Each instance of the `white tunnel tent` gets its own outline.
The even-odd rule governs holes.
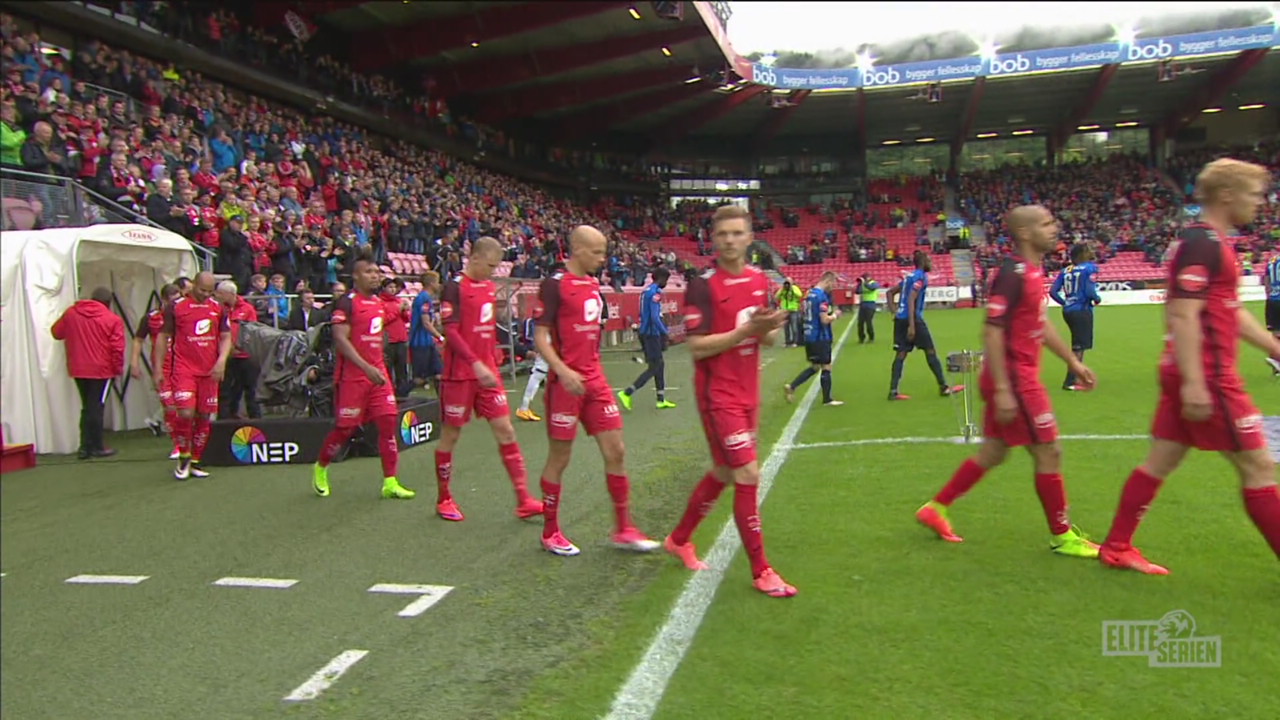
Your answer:
[[[65,345],[51,336],[51,327],[66,309],[101,285],[113,291],[113,311],[126,322],[126,364],[134,341],[132,336],[142,316],[159,306],[159,289],[179,276],[193,277],[199,268],[189,241],[174,233],[138,224],[103,224],[89,227],[7,232],[0,236],[0,414],[7,443],[33,443],[38,453],[68,454],[78,448],[80,400],[74,381],[67,375]],[[106,428],[112,430],[144,428],[146,418],[159,407],[148,378],[140,382],[128,377],[123,367],[113,382],[106,409]]]

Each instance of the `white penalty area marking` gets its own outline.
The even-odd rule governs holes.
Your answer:
[[[356,663],[369,654],[367,650],[352,649],[344,651],[338,655],[283,699],[287,702],[295,702],[306,701],[314,699],[331,686]]]
[[[414,595],[421,596],[401,610],[397,615],[404,618],[415,617],[429,609],[445,597],[454,588],[450,586],[427,585],[417,584],[402,584],[380,583],[369,588],[367,592],[376,593]]]
[[[299,582],[295,579],[265,578],[257,577],[232,577],[220,578],[211,584],[217,586],[280,589],[288,589]]]
[[[937,437],[909,437],[857,439],[853,440],[795,444],[790,446],[788,450],[799,450],[876,445],[921,444],[978,444],[982,438],[975,438],[968,440],[962,436],[939,436]],[[1100,435],[1087,434],[1083,435],[1061,435],[1058,439],[1062,441],[1128,441],[1149,439],[1150,435]]]
[[[731,516],[726,521],[705,560],[710,569],[693,573],[669,613],[626,682],[617,692],[607,716],[607,720],[649,720],[655,713],[672,676],[689,648],[723,578],[723,574],[739,545],[735,522]],[[761,506],[769,491],[817,397],[819,385],[813,382],[808,388],[761,467],[758,499]],[[855,324],[848,323],[834,347],[833,362],[839,354]]]
[[[105,575],[83,574],[66,579],[64,583],[71,584],[104,584],[127,585],[137,585],[148,579],[151,576],[111,575]]]

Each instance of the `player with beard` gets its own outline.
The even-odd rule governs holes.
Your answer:
[[[1065,486],[1061,472],[1061,457],[1057,426],[1049,396],[1040,379],[1040,357],[1045,346],[1065,362],[1082,389],[1092,389],[1095,379],[1093,372],[1082,364],[1046,318],[1043,255],[1057,245],[1059,226],[1050,211],[1036,204],[1012,209],[1006,219],[1016,250],[996,271],[989,296],[984,341],[984,360],[979,386],[985,405],[983,444],[975,456],[965,461],[942,490],[916,513],[917,520],[951,543],[963,541],[952,529],[946,514],[949,507],[978,483],[987,472],[1003,463],[1012,447],[1026,447],[1034,461],[1034,483],[1051,533],[1050,548],[1055,553],[1077,557],[1097,557],[1098,547],[1070,524]]]
[[[229,315],[223,305],[213,298],[217,280],[211,272],[201,272],[195,277],[189,297],[181,298],[166,309],[164,325],[155,339],[155,344],[171,353],[173,403],[176,409],[173,426],[175,443],[179,454],[174,472],[175,479],[186,480],[190,477],[206,477],[210,474],[200,466],[200,462],[209,439],[212,421],[218,410],[219,385],[223,380],[232,345]]]
[[[397,432],[398,404],[385,363],[384,336],[388,321],[386,301],[381,297],[382,271],[371,258],[361,255],[352,262],[352,277],[355,290],[335,299],[330,318],[334,347],[338,355],[334,373],[335,403],[335,425],[325,439],[313,471],[313,489],[321,498],[330,496],[328,468],[332,460],[364,423],[372,420],[378,432],[378,447],[384,479],[381,495],[389,499],[412,499],[416,493],[400,485],[397,476],[398,455]]]
[[[1153,443],[1144,462],[1132,472],[1125,484],[1113,523],[1099,557],[1105,566],[1158,575],[1168,575],[1168,570],[1147,560],[1132,544],[1133,535],[1165,480],[1181,464],[1190,448],[1220,452],[1234,466],[1241,483],[1245,511],[1276,555],[1280,558],[1280,494],[1277,490],[1275,464],[1267,448],[1262,416],[1246,391],[1237,366],[1239,340],[1243,340],[1274,357],[1280,357],[1280,339],[1268,333],[1249,310],[1240,304],[1238,292],[1240,272],[1230,230],[1253,223],[1272,181],[1265,167],[1224,157],[1205,166],[1196,179],[1195,196],[1202,206],[1202,221],[1186,226],[1169,249],[1168,280],[1165,308],[1167,338],[1159,369],[1161,393],[1152,428]]]
[[[749,560],[755,589],[772,597],[792,597],[798,592],[775,572],[765,555],[758,503],[759,469],[756,452],[760,402],[760,344],[776,345],[789,316],[785,310],[769,310],[769,280],[762,272],[746,263],[747,252],[753,241],[750,214],[741,207],[729,205],[717,209],[712,219],[712,235],[717,258],[715,266],[690,282],[686,295],[685,319],[690,350],[695,362],[695,395],[712,458],[712,466],[694,490],[681,520],[663,546],[692,570],[706,570],[708,565],[699,560],[690,537],[728,484],[734,487],[734,519]]]
[[[436,513],[444,520],[459,522],[465,519],[451,494],[452,458],[462,430],[474,413],[488,421],[516,495],[516,514],[520,519],[542,514],[544,504],[528,494],[526,465],[511,421],[505,390],[498,373],[496,285],[490,279],[503,258],[503,248],[495,238],[484,236],[473,242],[467,264],[460,276],[444,285],[440,302],[440,314],[445,335],[444,370],[440,383],[443,429],[435,454],[438,493]]]
[[[569,463],[579,422],[596,441],[604,461],[607,487],[615,508],[616,528],[611,540],[615,547],[646,553],[658,548],[658,543],[648,538],[633,525],[629,512],[629,483],[624,464],[623,422],[610,384],[602,368],[600,352],[602,329],[600,319],[607,310],[600,292],[600,281],[594,276],[605,265],[607,242],[605,236],[592,226],[579,226],[570,233],[570,255],[563,271],[543,280],[534,314],[537,324],[534,343],[550,369],[546,393],[546,412],[548,419],[549,452],[541,477],[544,513],[543,548],[560,556],[577,556],[581,550],[564,536],[558,524],[558,510],[562,497],[562,477]]]

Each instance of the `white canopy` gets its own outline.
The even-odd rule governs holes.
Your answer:
[[[115,298],[113,310],[123,318],[130,344],[140,318],[159,305],[158,289],[180,276],[195,277],[197,261],[190,243],[175,233],[138,224],[102,224],[88,227],[6,232],[0,239],[0,412],[6,443],[34,443],[38,453],[73,453],[79,445],[80,397],[72,379],[67,375],[65,346],[51,336],[51,327],[67,308],[99,286],[111,289]],[[107,429],[138,429],[159,405],[150,382],[115,380],[106,406]]]

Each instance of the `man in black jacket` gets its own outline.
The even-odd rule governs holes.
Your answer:
[[[215,272],[230,275],[238,287],[249,287],[252,262],[252,253],[247,235],[243,231],[243,215],[232,215],[220,236],[220,244],[215,261]]]
[[[303,289],[299,294],[299,302],[295,304],[288,318],[287,329],[292,331],[297,330],[307,330],[324,321],[323,311],[315,307],[315,293],[309,289]]]

